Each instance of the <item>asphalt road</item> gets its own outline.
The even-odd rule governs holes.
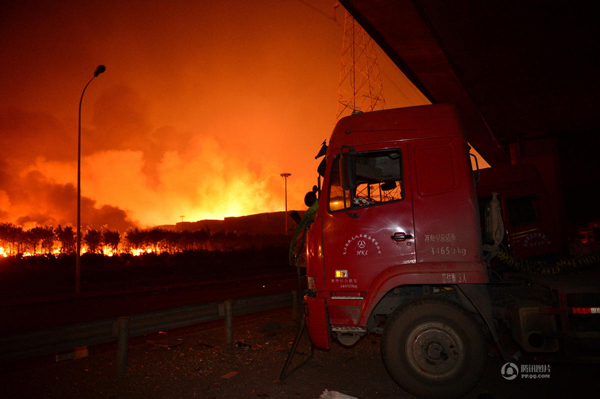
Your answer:
[[[290,308],[248,317],[234,319],[234,346],[226,346],[222,321],[131,339],[127,375],[117,378],[115,369],[116,343],[90,347],[90,357],[56,363],[51,356],[18,363],[0,364],[0,398],[118,399],[179,398],[226,399],[263,398],[286,399],[317,399],[327,390],[363,399],[408,398],[412,397],[396,385],[387,373],[380,357],[380,336],[370,334],[350,349],[334,343],[330,351],[316,351],[313,358],[283,381],[279,381],[279,376],[298,325],[292,321]],[[504,379],[501,372],[503,363],[491,346],[484,377],[478,386],[464,398],[471,399],[570,398],[596,397],[599,384],[597,377],[600,370],[599,365],[548,363],[538,356],[514,361],[518,367],[532,365],[550,366],[547,378],[524,378],[522,373],[513,380]],[[306,358],[310,350],[305,335],[299,346],[295,362]]]

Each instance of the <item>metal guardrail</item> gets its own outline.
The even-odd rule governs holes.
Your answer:
[[[221,303],[216,302],[197,305],[189,305],[183,307],[126,317],[129,321],[126,331],[122,331],[122,318],[116,318],[77,324],[19,334],[0,338],[0,361],[7,361],[39,356],[71,350],[80,347],[93,345],[126,339],[137,336],[216,320],[225,319],[229,338],[232,316],[252,313],[296,305],[297,295],[295,291],[290,294],[289,292],[264,296],[238,299]]]

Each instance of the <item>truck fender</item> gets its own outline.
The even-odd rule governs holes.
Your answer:
[[[454,267],[450,269],[448,265],[426,264],[403,265],[390,268],[384,271],[375,278],[365,296],[360,318],[358,326],[366,326],[370,316],[373,311],[382,298],[391,290],[397,287],[408,285],[443,285],[450,286],[456,284],[448,284],[448,281],[444,281],[444,275],[447,275],[446,271],[451,270],[454,275],[466,276],[466,280],[475,284],[461,284],[464,285],[480,285],[488,282],[487,271],[484,266],[482,267],[480,262],[466,262],[463,264],[458,264]]]

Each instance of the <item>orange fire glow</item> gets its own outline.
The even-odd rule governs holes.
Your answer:
[[[148,254],[158,252],[151,248],[127,248],[124,246],[120,246],[119,250],[115,251],[108,247],[103,247],[100,254],[107,256],[116,256],[122,253],[128,253],[134,256],[139,256],[144,254]],[[11,251],[0,246],[0,257],[7,257],[17,255],[17,251]],[[29,257],[39,255],[44,255],[46,252],[36,252],[26,251],[18,255],[25,257]],[[60,250],[57,246],[49,254],[56,256],[60,255]],[[89,248],[85,245],[82,245],[81,252],[83,254],[89,252]]]
[[[288,171],[288,209],[304,209],[303,196],[316,182],[316,152],[334,127],[343,32],[333,20],[335,0],[314,0],[299,2],[198,1],[126,3],[118,8],[111,4],[59,0],[49,3],[16,3],[3,12],[0,35],[3,39],[3,64],[0,82],[0,148],[4,149],[0,165],[0,222],[13,223],[27,229],[37,226],[75,225],[78,103],[83,88],[99,63],[108,67],[86,90],[82,110],[82,227],[107,228],[123,231],[129,228],[177,223],[183,217],[188,221],[284,210],[284,183],[279,174]],[[388,108],[424,104],[426,100],[380,51],[378,55]]]

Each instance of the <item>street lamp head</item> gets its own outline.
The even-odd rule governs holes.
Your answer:
[[[96,70],[94,74],[94,77],[96,77],[102,73],[105,72],[106,68],[104,65],[99,65]]]

